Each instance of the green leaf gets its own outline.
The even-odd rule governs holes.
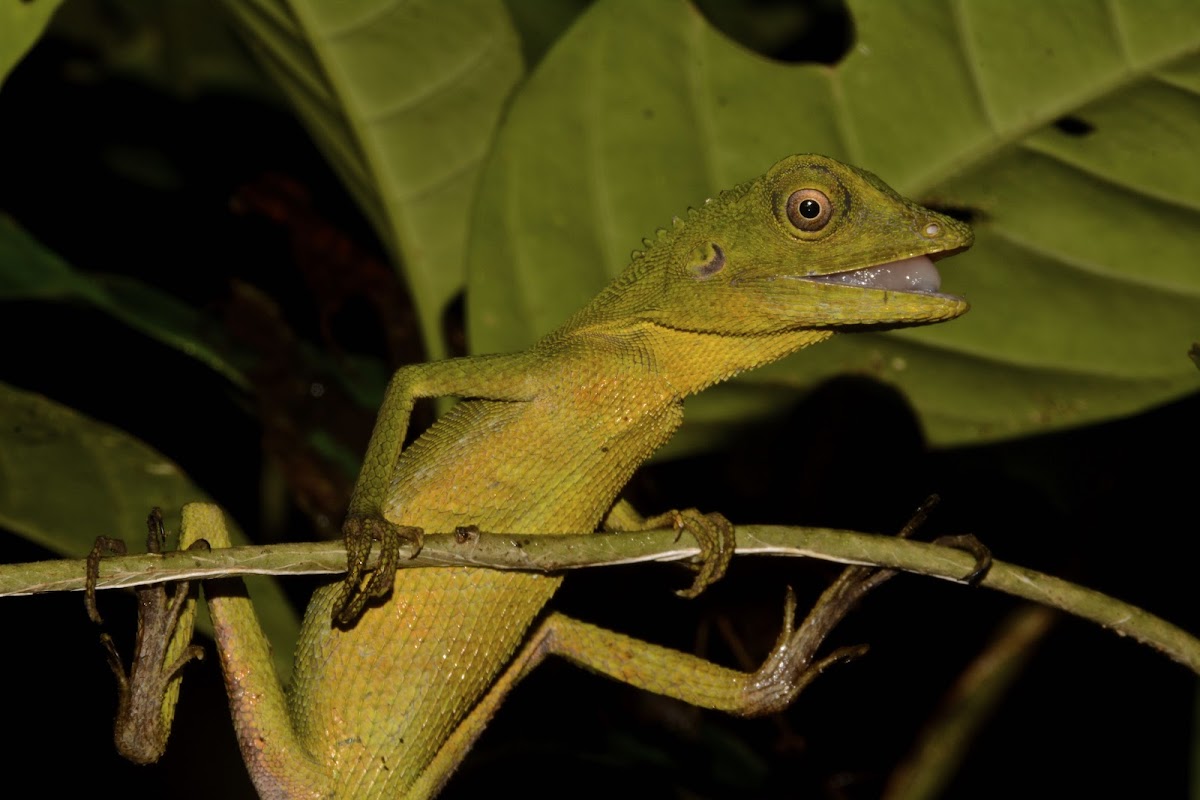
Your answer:
[[[554,44],[570,24],[585,10],[592,0],[557,0],[549,4],[545,0],[505,0],[505,5],[519,36],[525,63],[531,66],[536,64]]]
[[[247,365],[238,366],[226,354],[231,348],[210,344],[212,325],[207,325],[196,309],[166,294],[139,282],[118,276],[98,278],[76,270],[56,254],[45,248],[10,218],[0,213],[0,300],[72,300],[90,304],[157,340],[192,356],[240,387],[247,388],[249,383],[242,370]]]
[[[92,75],[89,80],[120,78],[182,98],[195,98],[218,93],[233,93],[275,106],[283,102],[229,24],[226,15],[209,0],[107,0],[103,2],[68,2],[53,21],[53,35],[88,53],[87,63],[100,75]]]
[[[469,329],[474,352],[517,350],[558,325],[621,268],[642,237],[717,191],[753,177],[790,152],[821,152],[870,169],[909,197],[971,214],[977,234],[975,249],[942,264],[946,290],[969,297],[974,309],[959,321],[926,329],[843,336],[690,401],[689,416],[705,423],[681,434],[676,449],[704,446],[735,425],[792,401],[794,393],[838,372],[867,374],[897,386],[912,400],[932,441],[947,445],[1010,437],[1129,414],[1197,389],[1197,379],[1185,355],[1200,326],[1200,171],[1195,170],[1195,142],[1200,140],[1200,4],[1161,2],[852,2],[858,36],[852,50],[837,67],[777,64],[732,44],[684,1],[599,0],[546,57],[514,102],[485,171],[469,252]]]
[[[73,301],[89,304],[136,330],[203,363],[241,390],[252,391],[250,376],[258,366],[261,354],[228,335],[224,324],[192,306],[135,279],[113,275],[94,275],[78,270],[38,242],[12,220],[0,213],[0,300]],[[330,355],[304,342],[298,343],[298,353],[314,375],[329,376],[363,408],[378,409],[388,375],[386,366],[375,359],[353,355]],[[326,457],[340,462],[347,475],[358,473],[360,453],[349,453],[343,445],[324,435],[318,446]]]
[[[22,2],[11,0],[0,5],[0,87],[2,87],[10,72],[38,39],[60,4],[61,0],[33,0]]]
[[[77,559],[88,554],[97,535],[123,538],[134,552],[145,539],[146,517],[152,506],[163,508],[168,529],[178,531],[180,507],[187,502],[210,500],[206,494],[190,482],[177,465],[132,436],[84,416],[47,398],[0,383],[0,521],[0,525],[54,552]],[[276,580],[256,575],[248,581],[263,628],[274,645],[276,665],[281,677],[290,674],[292,648],[298,633],[298,619]],[[251,543],[235,526],[230,528],[234,546]],[[52,497],[45,488],[54,487]]]
[[[433,358],[445,354],[440,333],[442,311],[463,284],[465,238],[481,161],[490,146],[501,109],[522,72],[519,44],[501,0],[245,0],[226,4],[265,69],[285,92],[305,126],[362,208],[398,264],[402,264],[417,306],[428,351]]]

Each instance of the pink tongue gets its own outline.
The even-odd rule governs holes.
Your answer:
[[[932,261],[926,256],[918,256],[908,259],[858,270],[815,276],[805,276],[810,280],[829,283],[835,283],[904,292],[935,293],[940,290],[940,276]]]

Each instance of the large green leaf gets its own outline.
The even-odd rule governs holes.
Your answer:
[[[262,355],[226,334],[225,330],[195,307],[138,280],[118,275],[93,274],[76,269],[36,240],[11,219],[0,212],[0,300],[73,301],[92,305],[140,332],[199,361],[245,391],[252,388],[250,376]],[[387,376],[384,366],[371,358],[329,355],[305,343],[299,343],[299,353],[316,374],[331,376],[364,408],[378,408]],[[348,453],[326,440],[327,455],[345,459]],[[347,463],[349,475],[358,471],[358,454],[352,455]]]
[[[159,341],[189,354],[242,388],[249,386],[243,371],[245,366],[236,364],[223,349],[209,343],[204,330],[208,327],[197,310],[167,294],[133,280],[116,276],[100,277],[81,272],[44,247],[9,217],[0,213],[0,300],[69,300],[90,304]]]
[[[444,354],[440,333],[441,315],[449,299],[462,288],[467,227],[481,162],[490,145],[501,110],[522,71],[519,45],[502,0],[232,0],[227,5],[264,67],[286,93],[309,132],[344,181],[405,273],[416,302],[427,347],[433,358]]]
[[[685,1],[599,0],[547,55],[512,107],[485,173],[469,254],[471,344],[475,351],[520,349],[565,319],[619,270],[642,237],[718,190],[755,176],[787,153],[820,151],[870,169],[911,197],[973,214],[976,248],[943,264],[944,286],[971,299],[973,311],[956,322],[927,329],[841,337],[689,402],[691,426],[675,444],[687,448],[703,444],[727,426],[792,401],[795,390],[842,371],[868,374],[901,387],[915,405],[932,441],[953,444],[1019,435],[1126,414],[1194,390],[1198,382],[1185,353],[1200,328],[1200,183],[1195,143],[1200,140],[1200,4],[1135,0],[1053,3],[1024,0],[854,2],[857,43],[837,67],[780,64],[758,57],[727,40]]]
[[[154,88],[175,97],[194,98],[217,93],[231,93],[274,105],[282,100],[231,27],[226,16],[209,0],[103,0],[102,2],[68,2],[53,19],[52,35],[87,53],[86,63],[106,80],[119,79]]]
[[[0,526],[61,555],[78,558],[88,554],[97,535],[123,538],[134,552],[145,538],[147,513],[154,505],[163,508],[168,528],[178,531],[180,507],[187,502],[210,500],[174,463],[130,435],[81,415],[42,396],[0,383],[0,514]],[[298,618],[275,579],[253,575],[248,581],[264,631],[274,644],[277,670],[284,678],[290,673],[292,647],[298,635]],[[231,530],[234,546],[251,543],[235,526]]]
[[[0,4],[0,87],[2,87],[9,73],[41,35],[43,31],[60,4],[61,0],[34,0],[25,2],[13,1]]]

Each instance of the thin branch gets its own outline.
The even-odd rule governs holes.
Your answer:
[[[699,549],[671,530],[607,534],[531,535],[517,534],[429,534],[418,557],[402,562],[404,567],[461,566],[547,572],[593,566],[686,560],[696,557]],[[737,554],[798,557],[884,567],[955,581],[972,571],[975,557],[958,550],[899,538],[832,529],[750,525],[737,527]],[[345,571],[345,550],[339,542],[227,548],[206,552],[185,551],[106,558],[101,561],[97,589],[128,587],[171,580],[212,578],[240,574],[337,574]],[[1145,611],[1092,590],[1023,567],[996,561],[980,585],[1071,613],[1150,646],[1200,674],[1200,641],[1181,629]],[[76,591],[84,589],[85,561],[81,559],[0,565],[0,597],[58,591]]]

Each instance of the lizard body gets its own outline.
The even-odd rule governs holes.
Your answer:
[[[966,311],[966,302],[937,292],[936,271],[925,256],[951,254],[972,244],[968,227],[903,199],[870,174],[820,156],[793,156],[776,164],[767,174],[717,197],[658,235],[604,291],[557,330],[523,353],[457,359],[401,368],[390,384],[351,504],[350,519],[385,519],[387,524],[446,532],[468,524],[492,532],[567,532],[600,528],[627,479],[681,424],[683,397],[827,338],[840,328],[915,325],[950,319]],[[464,568],[398,569],[388,601],[369,607],[350,628],[332,625],[340,600],[338,584],[318,588],[305,614],[292,684],[285,694],[271,668],[268,647],[239,583],[205,584],[239,740],[256,787],[264,797],[427,797],[439,790],[512,686],[545,655],[555,653],[623,681],[698,704],[744,714],[768,712],[787,704],[808,678],[788,646],[790,629],[759,672],[745,674],[550,613],[538,620],[560,577]],[[402,447],[416,397],[464,398],[408,448]],[[182,545],[201,537],[223,547],[221,512],[210,506],[186,506]]]

